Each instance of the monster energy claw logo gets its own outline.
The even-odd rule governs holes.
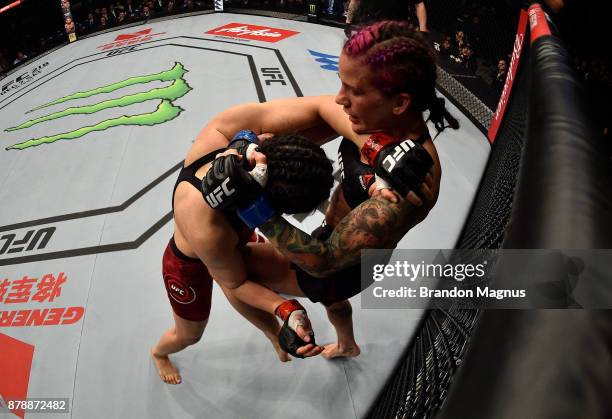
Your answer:
[[[43,144],[49,144],[61,140],[70,140],[80,138],[92,132],[105,130],[113,127],[134,125],[141,126],[150,126],[165,123],[177,117],[184,110],[172,102],[183,96],[192,90],[183,77],[187,71],[181,63],[176,62],[172,69],[154,74],[132,77],[122,81],[83,92],[79,92],[57,99],[28,111],[28,113],[44,108],[73,100],[87,98],[102,94],[111,93],[126,87],[156,81],[166,82],[173,81],[170,85],[159,88],[154,88],[145,92],[129,94],[115,99],[109,99],[89,105],[71,107],[36,118],[32,119],[14,127],[6,128],[7,132],[28,128],[40,123],[58,119],[71,115],[78,115],[91,114],[108,109],[132,105],[154,100],[160,101],[155,111],[149,113],[133,115],[124,115],[71,131],[54,135],[30,139],[10,146],[5,149],[16,149],[21,150]]]

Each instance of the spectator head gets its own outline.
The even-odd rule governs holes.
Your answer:
[[[464,59],[469,59],[472,57],[473,53],[473,51],[470,44],[465,44],[461,50],[461,53]]]
[[[445,50],[450,50],[452,47],[452,41],[450,36],[446,36],[443,42],[442,43],[442,49]]]
[[[455,34],[455,40],[457,47],[461,49],[464,45],[466,43],[466,39],[465,32],[462,30],[457,30]]]
[[[75,27],[74,23],[72,19],[68,17],[66,17],[65,20],[65,30],[68,32],[74,32],[75,28]]]

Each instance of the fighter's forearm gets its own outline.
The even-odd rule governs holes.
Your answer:
[[[266,237],[291,261],[299,266],[307,272],[315,276],[325,276],[333,266],[333,260],[335,251],[333,242],[322,242],[293,226],[279,215],[259,227]]]
[[[377,248],[394,247],[405,232],[405,227],[407,216],[415,208],[403,199],[399,204],[392,203],[381,197],[375,197],[368,200],[353,210],[338,224],[329,238],[324,242],[313,238],[309,235],[294,227],[280,216],[274,218],[260,227],[262,231],[275,246],[289,259],[313,276],[322,277],[349,266],[359,263],[361,250],[365,248]]]
[[[225,293],[229,294],[243,303],[255,308],[262,310],[271,314],[275,314],[276,308],[286,300],[280,296],[275,292],[262,285],[250,280],[246,280],[238,286],[233,288],[223,287]]]

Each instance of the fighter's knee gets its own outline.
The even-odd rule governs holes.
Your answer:
[[[350,317],[352,314],[352,306],[348,300],[344,300],[339,302],[336,302],[326,307],[328,313],[337,317]]]

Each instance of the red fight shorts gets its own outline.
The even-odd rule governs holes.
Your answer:
[[[208,319],[211,307],[212,285],[213,280],[204,264],[199,259],[189,257],[180,252],[172,238],[166,248],[163,257],[162,273],[166,290],[173,310],[179,317],[193,321],[203,321]]]
[[[186,256],[177,248],[173,236],[166,248],[163,256],[162,273],[167,294],[173,310],[179,317],[193,321],[203,321],[208,319],[210,312],[213,280],[206,267],[199,259]],[[249,232],[247,242],[264,242],[263,237],[259,236],[254,232]]]

